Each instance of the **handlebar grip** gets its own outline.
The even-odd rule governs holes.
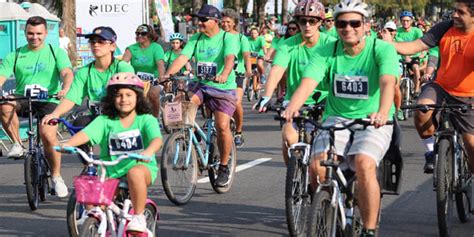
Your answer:
[[[58,146],[54,146],[53,149],[59,152],[63,152],[73,154],[77,153],[77,148],[75,147],[68,146],[64,147]]]
[[[129,153],[131,154],[127,154],[129,158],[140,160],[144,160],[149,161],[153,158],[149,157],[147,157],[139,154],[133,153]]]
[[[274,120],[279,121],[286,121],[286,118],[276,115],[274,116]]]
[[[60,122],[58,118],[54,118],[52,119],[48,122],[48,126],[49,125],[55,126],[56,125]]]

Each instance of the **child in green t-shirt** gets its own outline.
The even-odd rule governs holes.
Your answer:
[[[148,232],[145,217],[143,214],[147,197],[147,187],[153,183],[157,176],[158,169],[155,157],[155,153],[159,150],[162,144],[162,140],[158,120],[150,114],[151,112],[150,107],[144,96],[144,84],[137,76],[131,73],[117,73],[108,81],[106,96],[102,99],[103,115],[99,116],[80,132],[73,136],[70,140],[63,144],[63,146],[78,146],[89,142],[100,145],[100,159],[109,161],[117,159],[120,155],[128,153],[138,153],[146,157],[151,157],[151,161],[138,161],[130,159],[121,161],[118,165],[106,167],[106,173],[108,177],[113,178],[126,177],[128,182],[129,190],[132,203],[135,213],[127,227],[127,231],[144,232]]]

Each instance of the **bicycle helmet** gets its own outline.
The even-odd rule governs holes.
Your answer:
[[[278,34],[282,36],[286,34],[287,28],[287,26],[285,25],[281,25],[278,30]]]
[[[412,12],[408,11],[403,11],[400,15],[400,19],[403,17],[409,17],[413,19],[414,18],[414,14],[413,16]]]
[[[346,13],[358,13],[365,17],[366,18],[370,16],[370,12],[368,8],[368,5],[360,0],[343,0],[343,1],[335,5],[333,14],[335,19],[341,14]]]
[[[294,17],[315,17],[323,19],[325,19],[325,9],[322,3],[321,3],[317,0],[307,0],[299,2],[295,8]]]
[[[135,73],[125,72],[119,72],[121,73],[114,74],[110,79],[107,84],[107,88],[112,88],[112,87],[116,88],[120,88],[124,87],[137,89],[143,91],[144,89],[144,84],[139,77],[134,74]]]
[[[184,37],[179,33],[174,33],[170,35],[169,39],[170,41],[177,40],[183,41],[184,39]]]

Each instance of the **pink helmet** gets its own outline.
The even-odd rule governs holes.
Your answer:
[[[325,19],[325,9],[322,3],[321,3],[317,0],[303,0],[297,4],[295,8],[294,17],[315,17],[323,19]]]
[[[139,77],[132,73],[128,72],[119,72],[121,73],[114,74],[110,79],[107,84],[107,88],[112,87],[131,87],[137,89],[143,90],[144,88],[144,84]]]

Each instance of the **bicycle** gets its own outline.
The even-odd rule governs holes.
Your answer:
[[[255,99],[257,101],[260,97],[261,87],[260,89],[259,80],[260,76],[258,70],[257,64],[258,58],[257,53],[252,52],[251,54],[251,58],[250,58],[252,66],[252,76],[249,78],[248,83],[245,90],[244,90],[248,101],[251,102]]]
[[[231,152],[229,158],[228,167],[230,172],[229,177],[229,181],[226,186],[221,187],[216,184],[217,176],[220,163],[219,150],[217,143],[217,134],[213,116],[207,118],[202,129],[195,121],[197,106],[191,103],[187,94],[189,88],[184,88],[185,100],[181,102],[176,102],[169,107],[166,111],[175,111],[175,113],[166,113],[164,122],[169,126],[173,126],[173,134],[166,139],[162,154],[161,165],[160,169],[163,187],[166,195],[170,201],[177,205],[183,205],[190,201],[194,193],[196,187],[198,172],[201,174],[206,170],[208,171],[209,180],[214,191],[218,193],[224,193],[229,191],[232,185],[234,178],[237,161],[236,148],[233,138]]]
[[[438,223],[438,227],[440,236],[449,236],[450,234],[453,211],[453,201],[455,202],[459,220],[463,223],[468,222],[470,218],[469,213],[474,213],[474,206],[472,194],[472,185],[474,178],[468,168],[468,158],[465,150],[461,133],[453,125],[453,117],[457,116],[454,111],[466,112],[474,106],[467,104],[449,104],[444,101],[440,104],[436,104],[416,105],[406,106],[405,109],[414,110],[418,110],[424,113],[433,109],[435,113],[439,113],[439,120],[437,121],[437,128],[435,134],[435,145],[434,150],[436,155],[435,170],[433,177],[433,185],[436,192],[436,196]]]
[[[160,97],[160,111],[161,121],[165,121],[163,116],[165,108],[164,105],[167,103],[174,101],[175,97],[181,92],[182,92],[184,87],[187,86],[188,82],[192,79],[192,75],[181,75],[177,76],[177,75],[169,79],[162,82],[154,81],[153,80],[152,85],[157,85],[159,84],[163,86],[163,88],[160,92],[161,96]],[[162,126],[166,133],[169,134],[173,133],[172,129],[162,123],[163,126]],[[170,81],[172,85],[167,85]]]
[[[404,60],[400,60],[400,64],[402,65],[403,69],[402,78],[401,76],[400,83],[400,87],[402,99],[402,106],[407,106],[412,104],[413,103],[414,95],[414,86],[415,86],[413,81],[414,80],[409,77],[409,71],[408,67],[409,63],[405,62]],[[404,120],[408,119],[411,115],[410,110],[402,109],[403,113]]]
[[[148,160],[152,158],[132,153],[119,156],[116,160],[110,161],[95,160],[92,155],[87,153],[76,147],[64,147],[54,146],[55,151],[73,154],[78,154],[82,159],[88,163],[86,174],[74,177],[74,185],[77,197],[77,201],[83,205],[92,206],[86,213],[87,217],[83,222],[80,233],[80,237],[93,236],[130,236],[134,235],[145,236],[155,236],[156,224],[159,219],[158,206],[150,199],[146,200],[145,210],[144,214],[147,221],[147,227],[150,232],[146,233],[134,233],[125,231],[130,220],[134,213],[131,201],[129,196],[127,183],[122,179],[105,178],[106,174],[105,166],[113,166],[125,159]],[[100,176],[98,176],[95,166],[99,166]]]
[[[319,184],[313,195],[311,210],[309,214],[307,236],[360,236],[361,232],[363,228],[363,224],[357,200],[357,182],[355,174],[350,168],[343,171],[340,166],[343,162],[336,159],[337,155],[335,148],[335,131],[348,129],[357,130],[362,130],[371,125],[370,120],[366,119],[356,119],[351,121],[328,126],[324,126],[312,121],[308,121],[321,131],[325,130],[329,131],[329,147],[327,160],[320,161],[321,166],[326,167],[326,174],[325,181]],[[379,174],[383,172],[384,165],[379,166]],[[401,173],[399,173],[396,183],[400,181]],[[384,190],[384,183],[382,183],[381,190]],[[379,209],[378,220],[381,213]],[[353,126],[359,126],[357,129]],[[391,125],[391,122],[386,123]]]
[[[33,211],[38,209],[40,201],[45,201],[47,192],[55,196],[55,190],[50,188],[49,181],[51,177],[51,170],[49,162],[45,156],[44,153],[39,131],[41,120],[38,114],[35,114],[32,105],[32,101],[35,100],[41,101],[50,98],[59,98],[55,95],[48,95],[47,91],[36,90],[37,88],[33,88],[26,92],[32,96],[18,96],[10,98],[1,98],[0,102],[17,101],[27,101],[28,107],[27,114],[28,112],[28,150],[24,156],[24,176],[28,203],[31,210]],[[36,130],[34,130],[33,123],[36,123]]]
[[[324,109],[324,105],[311,105],[304,109],[299,117],[293,118],[294,123],[296,123],[298,130],[298,143],[292,144],[288,150],[288,162],[286,174],[285,189],[285,205],[287,224],[290,236],[302,236],[306,227],[306,219],[311,203],[311,194],[309,188],[310,179],[309,176],[309,166],[311,159],[310,155],[311,151],[311,142],[316,130],[307,131],[306,120],[320,120],[322,113]],[[286,121],[286,119],[278,115],[273,118],[279,121]],[[277,111],[277,112],[281,111],[281,108],[274,108],[270,107],[269,110]]]

